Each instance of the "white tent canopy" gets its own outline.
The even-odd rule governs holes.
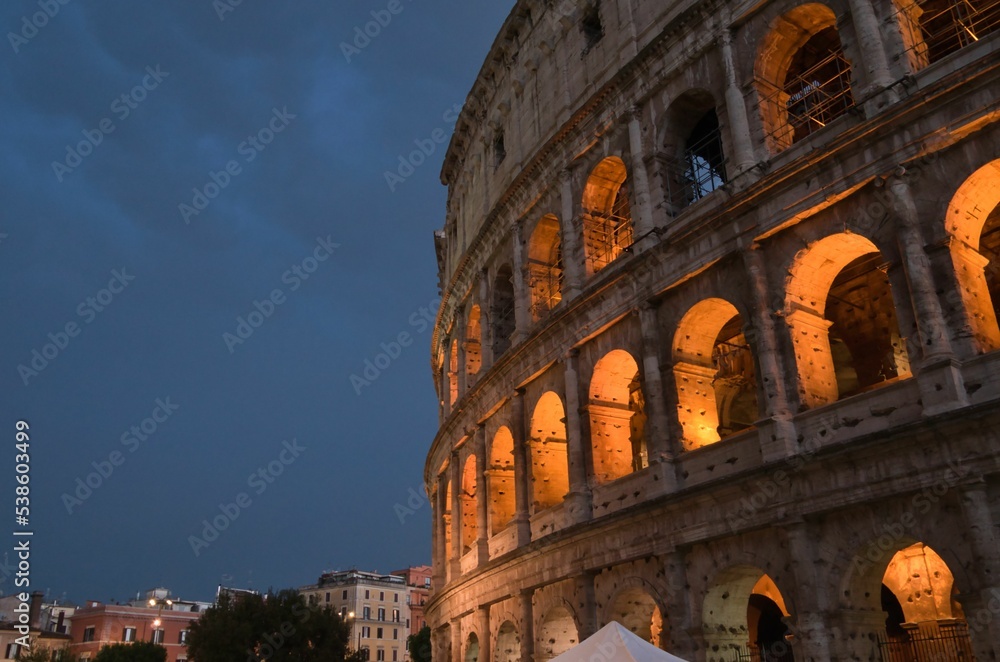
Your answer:
[[[570,650],[552,659],[551,662],[685,662],[687,661],[663,651],[642,639],[617,622],[613,621],[596,633]]]

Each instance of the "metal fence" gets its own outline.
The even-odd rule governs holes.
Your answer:
[[[889,637],[881,635],[879,639],[879,646],[882,662],[975,662],[976,658],[974,654],[967,624],[960,623],[949,626],[941,626],[933,631],[914,631],[903,637]]]

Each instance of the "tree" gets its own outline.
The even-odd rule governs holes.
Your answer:
[[[164,647],[150,642],[139,642],[135,643],[121,643],[102,647],[93,662],[166,662],[167,652]]]
[[[411,635],[408,639],[409,648],[412,662],[431,662],[431,630],[426,624],[417,634]]]
[[[21,651],[16,659],[20,662],[72,662],[76,659],[71,656],[67,650],[51,650],[33,643],[30,651]]]
[[[361,660],[360,654],[349,652],[350,630],[346,623],[329,607],[310,606],[296,591],[290,589],[264,596],[254,595],[231,596],[225,593],[220,596],[218,604],[207,610],[200,619],[191,626],[188,641],[188,652],[191,659],[215,662],[245,662],[255,660],[274,662],[355,662]]]

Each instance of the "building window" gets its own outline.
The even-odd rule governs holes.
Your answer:
[[[330,592],[326,592],[325,597],[325,601],[326,603],[330,603],[331,601],[331,594]]]
[[[342,594],[342,598],[343,600],[347,600],[348,596],[348,592],[347,590],[343,590]]]
[[[182,645],[186,645],[187,643],[189,631],[187,630],[183,630],[179,632],[178,643]]]
[[[125,627],[123,630],[122,642],[134,642],[136,639],[136,627]]]
[[[380,592],[379,597],[380,595],[379,599],[380,601],[384,601],[385,599],[384,595],[385,596],[384,592]]]
[[[165,633],[163,629],[154,629],[152,635],[152,643],[157,644],[163,644],[164,640],[164,635]]]
[[[383,648],[378,648],[377,651],[377,661],[380,662],[384,662],[385,658],[385,652]]]
[[[366,638],[366,639],[371,637],[371,631],[370,626],[363,626],[362,629],[362,638]]]
[[[376,638],[378,639],[382,639],[383,637],[383,628],[379,627],[376,631]]]
[[[398,651],[395,649],[393,649],[392,654],[392,661],[394,662],[398,662]]]
[[[370,650],[368,647],[360,648],[360,652],[362,660],[366,660],[366,661],[370,659]]]
[[[396,593],[394,595],[394,602],[398,603],[399,601],[399,595],[400,594]]]
[[[385,621],[385,618],[386,612],[385,608],[379,608],[378,611],[378,616],[377,620],[380,621]]]
[[[83,642],[90,642],[94,641],[95,632],[95,628],[92,626],[88,626],[90,627],[85,628],[83,636]]]
[[[392,617],[393,622],[398,623],[400,622],[400,613],[399,609],[393,609],[393,619]]]
[[[367,620],[371,620],[371,607],[366,605],[363,609],[363,615],[362,617]]]
[[[365,591],[365,599],[369,599],[370,597],[370,592],[367,588]]]
[[[398,640],[398,628],[394,628],[393,631],[393,638],[394,640]]]

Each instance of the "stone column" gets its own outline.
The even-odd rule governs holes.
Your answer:
[[[464,658],[463,634],[461,630],[461,620],[457,618],[451,621],[451,662],[462,662]]]
[[[643,357],[644,392],[647,415],[646,435],[650,462],[656,472],[662,470],[663,490],[669,492],[675,491],[678,486],[676,470],[676,455],[671,445],[669,418],[664,391],[659,354],[662,341],[659,331],[657,312],[651,303],[643,303],[639,309]]]
[[[433,548],[432,552],[434,576],[433,583],[436,590],[440,590],[446,583],[446,570],[447,556],[445,524],[444,516],[445,508],[445,489],[440,475],[437,479],[434,494],[434,505],[432,510],[433,522]]]
[[[795,580],[796,606],[792,615],[793,647],[796,660],[833,660],[830,642],[835,638],[828,628],[827,607],[822,578],[818,573],[829,566],[830,559],[820,558],[820,552],[816,541],[822,533],[802,520],[788,524],[786,534],[789,545],[789,555]]]
[[[452,501],[451,506],[451,561],[450,576],[452,581],[457,580],[461,575],[462,539],[461,482],[461,471],[458,451],[452,451],[450,463]]]
[[[726,109],[734,151],[734,176],[753,167],[757,163],[752,144],[748,117],[744,97],[738,82],[732,47],[732,33],[727,29],[722,31],[720,40],[726,78],[726,89],[725,93]]]
[[[530,308],[530,294],[526,275],[527,264],[526,247],[524,239],[523,219],[514,224],[513,231],[513,279],[515,302],[515,333],[512,339],[512,345],[523,342],[530,332],[531,319]]]
[[[530,460],[530,452],[525,432],[525,417],[524,394],[523,389],[518,389],[512,399],[511,429],[514,445],[514,461],[515,513],[514,522],[517,532],[517,546],[521,547],[529,543],[531,538],[530,517],[529,505],[531,501]]]
[[[679,549],[675,549],[665,557],[665,576],[668,583],[668,593],[665,597],[667,602],[667,613],[663,615],[669,640],[666,648],[679,657],[686,660],[695,660],[699,651],[703,646],[703,638],[700,627],[696,627],[695,623],[700,624],[700,619],[694,618],[695,610],[687,575],[687,567],[685,553]]]
[[[477,662],[491,662],[492,656],[492,650],[489,605],[478,608],[477,622],[479,633],[479,656]]]
[[[920,361],[917,373],[925,415],[931,415],[966,405],[968,401],[959,364],[952,351],[949,331],[937,293],[919,224],[919,214],[909,183],[900,177],[892,177],[890,186],[893,196],[893,209],[897,218],[897,232],[901,255],[912,299],[923,356],[910,358],[915,362]]]
[[[595,585],[596,573],[588,570],[575,577],[575,589],[577,613],[580,622],[579,641],[583,641],[597,632],[599,624],[598,620]]]
[[[961,489],[960,502],[971,544],[979,588],[958,597],[969,625],[972,640],[977,659],[988,660],[1000,658],[1000,537],[991,510],[985,483],[978,483]]]
[[[453,338],[457,339],[458,359],[457,363],[458,365],[457,375],[458,385],[458,395],[460,399],[468,390],[469,386],[467,377],[468,375],[466,363],[466,344],[465,340],[466,330],[466,318],[463,314],[454,325],[454,334]]]
[[[479,289],[480,315],[480,342],[481,364],[478,380],[492,366],[493,358],[492,317],[489,276],[488,270],[484,269],[480,274]]]
[[[535,649],[533,611],[533,589],[526,589],[519,594],[518,601],[520,624],[520,660],[523,662],[529,662],[534,658]]]
[[[885,49],[874,8],[870,0],[849,0],[854,28],[865,70],[866,86],[863,96],[874,93],[891,85],[892,81]]]
[[[488,463],[487,445],[485,425],[479,424],[474,433],[474,451],[476,458],[476,476],[477,538],[476,543],[478,564],[482,565],[489,560],[489,537],[488,518],[490,493],[488,493],[486,468]]]
[[[633,216],[634,236],[641,241],[635,242],[641,250],[655,243],[656,238],[650,235],[654,227],[652,215],[652,205],[648,174],[644,158],[644,150],[642,136],[642,112],[639,106],[632,106],[629,110],[629,122],[628,126],[631,157],[631,178],[635,204],[635,212]]]
[[[573,180],[571,171],[567,169],[560,172],[562,217],[560,221],[564,277],[562,298],[569,301],[579,295],[585,280],[585,259],[583,248],[582,228],[577,227],[576,219],[577,197],[573,187]]]
[[[751,320],[755,333],[754,341],[755,357],[763,394],[765,415],[772,420],[775,428],[772,435],[774,442],[769,444],[762,435],[762,450],[765,460],[780,459],[796,452],[796,439],[797,435],[793,421],[793,411],[785,385],[784,377],[787,373],[778,346],[778,337],[769,304],[769,288],[761,247],[755,244],[742,252],[745,267],[748,273],[753,311]]]
[[[588,521],[592,518],[592,493],[588,482],[587,457],[584,445],[590,441],[583,439],[583,427],[581,423],[582,412],[580,398],[580,388],[578,372],[578,350],[572,348],[564,360],[564,373],[566,400],[567,434],[569,474],[569,492],[564,500],[572,523]]]

